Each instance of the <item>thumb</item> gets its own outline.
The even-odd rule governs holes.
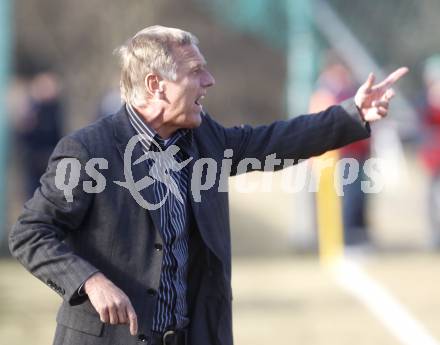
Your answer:
[[[373,73],[370,73],[366,81],[363,85],[363,87],[366,92],[370,92],[371,91],[375,81],[375,77]]]

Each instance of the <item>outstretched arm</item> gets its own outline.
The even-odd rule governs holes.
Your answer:
[[[276,152],[277,158],[284,159],[288,158],[297,160],[309,158],[346,145],[358,140],[368,138],[370,134],[369,123],[380,119],[387,115],[390,101],[394,95],[392,85],[409,71],[405,66],[394,71],[381,83],[374,85],[374,75],[370,74],[367,80],[359,89],[354,98],[315,114],[299,116],[287,121],[277,121],[269,125],[256,127],[244,126],[224,129],[224,136],[227,148],[233,148],[235,165],[244,158],[256,158],[263,162],[266,156]]]

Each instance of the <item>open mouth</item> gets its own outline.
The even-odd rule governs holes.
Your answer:
[[[200,103],[204,98],[206,96],[202,95],[200,96],[196,99],[194,103],[197,105],[201,106],[201,103]]]

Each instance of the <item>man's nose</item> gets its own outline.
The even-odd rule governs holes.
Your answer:
[[[215,80],[212,74],[208,71],[207,70],[203,79],[203,87],[208,88],[206,87],[210,87],[214,85],[215,85]]]

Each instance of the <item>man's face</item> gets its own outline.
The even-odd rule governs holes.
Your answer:
[[[176,81],[164,80],[165,92],[164,122],[177,128],[194,128],[199,126],[201,122],[201,115],[202,107],[201,102],[207,92],[207,88],[214,85],[215,81],[213,77],[207,69],[206,62],[196,45],[186,45],[174,48],[174,55],[176,59],[177,67],[177,77]]]

